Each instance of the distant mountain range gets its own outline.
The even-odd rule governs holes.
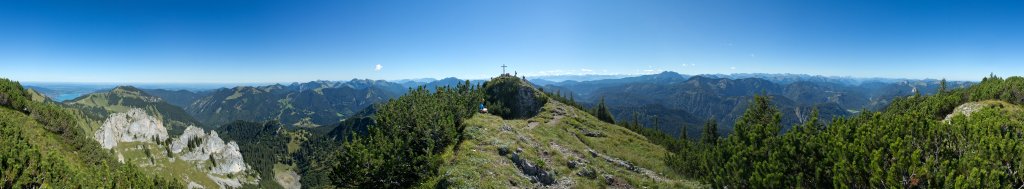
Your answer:
[[[392,82],[369,80],[354,80],[347,82],[325,81],[316,81],[304,83],[294,83],[289,85],[241,86],[201,92],[179,91],[168,91],[160,89],[147,90],[184,108],[188,113],[206,125],[219,125],[238,120],[256,121],[277,120],[287,126],[307,126],[311,127],[324,125],[335,124],[352,114],[372,105],[401,95],[406,88]]]
[[[612,75],[587,74],[586,74],[581,75],[559,75],[537,76],[529,76],[530,79],[556,82],[569,81],[588,81],[608,79],[618,79],[627,77],[631,77],[631,75],[624,75],[620,74]]]
[[[732,123],[744,112],[749,100],[753,95],[765,95],[770,96],[783,113],[784,125],[800,123],[811,114],[812,109],[817,108],[823,118],[851,115],[864,109],[875,110],[884,108],[896,97],[913,95],[915,90],[923,94],[932,94],[939,89],[939,80],[864,79],[785,74],[707,75],[689,76],[671,72],[664,72],[659,74],[613,79],[580,82],[574,81],[566,81],[547,84],[541,87],[550,92],[561,93],[585,104],[594,104],[604,98],[618,121],[631,121],[636,115],[643,124],[677,135],[681,127],[686,125],[688,134],[693,137],[699,133],[698,125],[712,118],[717,119],[723,132],[730,132]],[[972,82],[950,81],[946,85],[951,88],[970,86]]]
[[[466,81],[455,78],[447,78],[428,82],[408,81],[404,83],[398,83],[381,80],[355,79],[348,81],[315,81],[285,85],[278,84],[262,86],[240,86],[232,88],[222,88],[209,91],[194,92],[183,90],[174,91],[161,89],[148,89],[147,92],[165,99],[170,103],[182,107],[191,115],[206,125],[220,125],[237,120],[258,121],[276,120],[289,127],[314,127],[328,125],[335,125],[350,116],[370,106],[404,94],[410,88],[421,86],[431,89],[440,86],[451,86]],[[477,84],[483,81],[472,81]]]

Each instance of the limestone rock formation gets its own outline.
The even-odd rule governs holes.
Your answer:
[[[142,109],[134,108],[124,113],[117,113],[111,114],[109,118],[105,121],[101,127],[94,135],[96,140],[100,143],[103,148],[110,149],[117,146],[118,142],[143,142],[148,141],[153,142],[158,141],[162,141],[168,138],[167,130],[159,119],[148,115]]]
[[[245,164],[238,146],[234,141],[225,143],[218,135],[216,131],[212,131],[207,135],[201,128],[190,126],[185,131],[178,139],[172,142],[171,147],[171,151],[179,154],[182,160],[195,161],[208,161],[212,157],[216,163],[216,166],[212,168],[211,173],[221,174],[238,173],[246,170],[250,167]],[[188,143],[192,143],[194,146],[190,147]]]

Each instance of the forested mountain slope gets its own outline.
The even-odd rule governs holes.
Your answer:
[[[312,127],[333,124],[375,103],[382,102],[401,94],[394,91],[402,89],[396,86],[384,87],[372,83],[360,82],[349,82],[342,84],[309,83],[301,85],[295,84],[290,86],[278,85],[255,87],[242,86],[229,89],[220,89],[213,91],[208,95],[197,99],[184,109],[205,124],[219,125],[237,120],[257,121],[276,120],[289,127],[304,126]]]
[[[193,102],[202,97],[209,94],[210,91],[202,91],[196,92],[185,90],[178,90],[156,89],[140,89],[148,94],[159,97],[168,103],[182,108],[187,107]]]
[[[942,187],[965,188],[1015,188],[1024,185],[1024,158],[1018,154],[1024,153],[1024,113],[1021,106],[1024,102],[1024,77],[1001,78],[992,76],[969,88],[951,89],[940,87],[937,94],[929,96],[915,95],[897,98],[890,106],[879,112],[865,112],[849,118],[837,118],[830,121],[811,121],[794,126],[790,131],[783,133],[780,112],[766,97],[756,96],[741,118],[735,122],[735,131],[722,139],[713,133],[701,136],[699,141],[684,140],[676,154],[666,158],[666,162],[687,177],[698,179],[715,187],[764,188],[796,187],[819,188],[837,187],[868,188],[938,188]],[[713,130],[715,124],[709,124],[706,130]]]
[[[76,111],[64,108],[49,102],[34,101],[20,84],[6,79],[0,79],[0,137],[0,147],[0,158],[0,188],[48,188],[52,187],[63,188],[183,188],[184,184],[172,179],[158,175],[147,174],[141,169],[133,165],[120,163],[106,150],[102,149],[99,144],[90,138],[88,132],[83,131],[84,118]]]
[[[253,166],[251,168],[258,172],[261,179],[256,183],[249,185],[245,187],[270,188],[296,188],[301,187],[298,182],[299,178],[294,171],[293,163],[290,153],[296,151],[298,146],[292,141],[294,136],[302,136],[302,130],[290,131],[276,121],[260,122],[237,121],[223,125],[216,130],[224,140],[229,140],[236,141],[243,156],[246,163]]]

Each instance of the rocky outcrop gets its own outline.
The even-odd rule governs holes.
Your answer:
[[[134,108],[126,112],[122,113],[117,113],[111,114],[109,118],[105,120],[100,129],[94,133],[95,139],[100,143],[103,148],[110,149],[117,146],[118,142],[143,142],[148,141],[150,142],[163,141],[168,138],[167,130],[159,119],[148,115],[142,109]]]
[[[511,154],[510,159],[520,170],[524,174],[528,176],[534,182],[538,182],[544,185],[550,185],[555,184],[555,179],[552,171],[549,171],[540,165],[535,164],[524,158],[520,157],[521,150],[516,150],[518,151]],[[499,151],[500,155],[503,152]]]
[[[171,151],[175,153],[179,153],[182,160],[195,161],[209,161],[212,156],[214,162],[216,162],[216,166],[211,169],[211,173],[221,174],[238,173],[247,170],[248,166],[245,164],[237,144],[233,141],[225,143],[218,135],[216,131],[212,131],[207,135],[201,128],[190,126],[185,131],[178,139],[172,142],[171,147]]]
[[[540,92],[533,88],[528,86],[518,87],[518,91],[516,96],[516,101],[517,103],[512,106],[521,111],[517,114],[532,116],[538,114],[540,111],[542,106],[546,103],[546,99],[542,99]]]
[[[979,111],[987,106],[984,103],[980,102],[969,102],[961,105],[955,108],[953,112],[949,114],[944,118],[943,122],[950,123],[953,117],[957,116],[958,115],[963,115],[967,117],[968,117],[973,113]]]
[[[148,115],[143,109],[133,108],[126,112],[112,114],[94,134],[96,140],[106,149],[112,149],[122,142],[139,142],[153,144],[158,146],[167,145],[171,153],[176,154],[176,158],[170,158],[170,162],[176,159],[187,161],[194,165],[201,172],[206,173],[209,178],[222,188],[227,187],[240,187],[242,183],[257,182],[247,179],[243,176],[232,176],[234,175],[245,175],[250,168],[244,161],[238,144],[233,141],[226,142],[218,136],[216,131],[207,132],[201,128],[193,126],[188,126],[181,135],[168,141],[168,132],[161,120]],[[137,146],[132,148],[118,148],[117,156],[121,162],[127,162],[122,154],[123,150],[132,151],[143,150],[144,146]],[[192,181],[188,187],[194,187],[199,186]]]
[[[207,175],[210,179],[216,183],[220,188],[238,188],[242,186],[242,183],[238,180],[237,179],[223,178],[211,175]]]
[[[203,186],[195,182],[192,182],[190,181],[187,186],[188,189],[204,188]]]
[[[213,173],[223,174],[234,173],[239,173],[249,169],[248,165],[246,165],[240,152],[237,144],[233,140],[227,144],[219,152],[212,155],[215,159],[217,166],[212,169]]]
[[[629,189],[634,188],[633,186],[628,183],[629,182],[619,177],[615,177],[614,175],[609,174],[605,174],[601,176],[604,177],[605,183],[608,187],[608,188],[625,189]]]
[[[187,127],[183,133],[179,136],[177,140],[172,141],[170,148],[173,153],[180,153],[188,147],[190,141],[195,140],[206,139],[206,134],[204,130],[200,128],[196,127]]]
[[[300,175],[299,175],[294,171],[289,170],[289,171],[275,173],[275,181],[280,184],[283,188],[290,189],[297,189],[301,188],[301,183],[299,182],[300,178]]]
[[[604,137],[607,136],[599,131],[593,130],[589,130],[582,128],[580,128],[580,132],[586,136],[591,137]]]

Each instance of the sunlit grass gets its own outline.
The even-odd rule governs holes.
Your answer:
[[[619,126],[602,122],[586,113],[555,102],[548,102],[540,114],[532,118],[524,120],[502,120],[500,117],[488,114],[477,114],[467,120],[463,141],[457,147],[458,151],[450,150],[444,155],[446,162],[439,171],[439,176],[429,179],[422,187],[429,187],[437,185],[450,187],[505,188],[514,183],[520,187],[531,188],[537,186],[528,179],[508,157],[499,155],[499,148],[506,148],[513,152],[520,148],[523,158],[553,172],[556,181],[564,179],[572,180],[570,187],[577,188],[601,188],[607,185],[602,175],[611,175],[624,180],[635,187],[662,188],[698,188],[700,184],[682,178],[670,170],[664,163],[665,149],[649,142],[641,136]],[[592,148],[600,153],[630,162],[637,166],[655,171],[668,180],[663,182],[654,180],[645,175],[631,171],[621,166],[590,155],[587,148]],[[582,168],[568,168],[568,161],[578,159],[588,162],[584,165],[597,171],[597,178],[592,179],[578,175]],[[579,127],[604,133],[606,137],[589,137],[579,134]],[[562,119],[556,122],[556,107],[564,110]],[[509,126],[511,131],[501,129],[505,125]],[[530,122],[536,122],[536,126],[529,128]],[[553,146],[561,146],[560,150]]]

